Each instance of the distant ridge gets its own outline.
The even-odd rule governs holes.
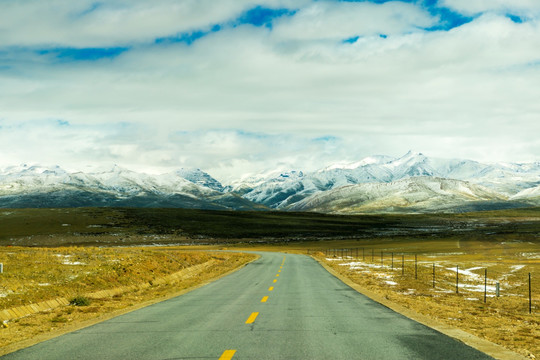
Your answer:
[[[470,160],[432,158],[418,152],[410,152],[398,158],[381,155],[374,155],[352,163],[341,162],[310,172],[299,170],[242,176],[236,181],[225,186],[209,174],[199,169],[181,169],[170,173],[155,175],[134,172],[118,166],[95,172],[68,172],[57,166],[12,166],[0,171],[0,207],[6,208],[111,206],[128,207],[169,207],[226,210],[265,210],[269,209],[353,214],[376,212],[457,212],[522,207],[540,205],[540,162],[521,164],[505,163],[485,164]]]

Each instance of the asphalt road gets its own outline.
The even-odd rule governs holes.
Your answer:
[[[492,359],[491,357],[394,312],[358,293],[327,272],[314,260],[308,256],[272,253],[263,253],[261,258],[229,276],[186,294],[47,341],[2,357],[6,359],[220,359],[311,359],[416,359]]]

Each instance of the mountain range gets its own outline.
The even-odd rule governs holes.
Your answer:
[[[420,153],[409,152],[403,156],[396,158],[381,155],[368,157],[356,162],[332,164],[316,171],[308,172],[296,170],[258,174],[242,178],[229,184],[223,184],[201,169],[181,169],[174,172],[158,175],[134,172],[117,166],[103,171],[86,172],[68,172],[57,166],[51,167],[20,165],[0,170],[0,208],[109,206],[122,207],[175,207],[226,210],[262,210],[311,211],[346,214],[384,212],[458,212],[532,206],[540,205],[540,162],[522,164],[508,163],[485,164],[471,160],[431,158]]]

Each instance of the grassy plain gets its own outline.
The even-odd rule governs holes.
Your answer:
[[[0,349],[14,343],[53,331],[116,311],[133,307],[141,303],[165,297],[208,281],[241,266],[256,256],[249,254],[241,254],[191,251],[175,248],[145,248],[129,247],[125,248],[61,247],[56,248],[0,247],[0,263],[4,263],[4,273],[0,275],[0,310],[25,305],[34,304],[61,297],[71,300],[79,300],[78,305],[65,306],[48,311],[12,320],[0,326]],[[200,271],[182,279],[161,283],[157,280],[197,265],[203,265]],[[134,286],[133,290],[111,297],[89,298],[85,295],[102,290],[127,287]]]
[[[538,318],[540,307],[540,208],[535,208],[456,214],[337,216],[307,213],[202,211],[204,210],[79,208],[75,209],[5,209],[0,212],[0,262],[4,262],[6,272],[0,290],[0,309],[48,297],[65,296],[108,286],[121,286],[138,281],[149,282],[155,277],[206,261],[207,257],[222,257],[220,270],[207,270],[209,278],[247,261],[247,257],[231,260],[225,255],[194,253],[183,255],[179,249],[216,249],[220,248],[311,253],[360,285],[388,299],[439,321],[459,328],[529,356],[540,356],[540,324]],[[23,319],[6,329],[0,330],[0,345],[18,333],[29,336],[106,312],[143,302],[194,284],[202,279],[191,279],[189,283],[171,286],[158,286],[106,300],[97,300],[88,307],[70,307]],[[532,278],[532,314],[528,313],[528,273]],[[9,269],[22,273],[27,272],[27,280],[9,277]],[[461,269],[459,294],[455,293],[456,265]],[[488,269],[488,293],[484,304],[484,270]],[[500,282],[501,297],[494,296],[495,282]],[[132,246],[183,245],[177,248]],[[435,264],[436,282],[433,289],[433,264]],[[401,267],[401,255],[405,261],[404,272]],[[415,275],[414,255],[418,259]],[[344,252],[340,249],[355,249]]]
[[[163,244],[283,243],[312,241],[316,242],[332,240],[369,239],[376,241],[382,237],[396,238],[413,235],[419,239],[432,238],[445,238],[454,234],[468,238],[490,238],[494,235],[530,236],[539,232],[540,208],[457,214],[379,215],[338,216],[313,213],[210,211],[204,210],[126,208],[68,208],[64,209],[0,209],[0,245],[41,246],[66,246],[77,245],[86,246]]]

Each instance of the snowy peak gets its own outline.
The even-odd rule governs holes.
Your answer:
[[[246,200],[235,194],[225,194],[220,191],[222,187],[219,182],[200,170],[156,175],[135,172],[118,166],[93,172],[67,172],[57,167],[19,166],[0,171],[0,207],[79,207],[84,206],[173,207],[222,210],[245,210],[264,209],[264,207]],[[187,176],[188,180],[179,175]]]
[[[342,162],[344,163],[337,163],[329,166],[323,169],[319,170],[319,172],[329,171],[338,169],[345,170],[353,170],[363,166],[372,165],[379,165],[387,163],[393,160],[393,158],[388,156],[380,155],[373,155],[375,156],[366,157],[359,161],[350,163]]]
[[[410,151],[402,157],[388,163],[383,166],[393,174],[394,179],[399,179],[407,177],[424,176],[437,176],[436,172],[432,166],[429,159],[421,153],[415,153]]]
[[[476,207],[483,206],[487,203],[496,203],[507,200],[504,197],[486,188],[462,181],[428,177],[413,177],[389,183],[376,183],[352,185],[313,195],[304,199],[292,206],[290,210],[316,211],[321,212],[347,214],[370,212],[392,212],[459,211]]]
[[[31,166],[22,165],[8,168],[0,173],[0,195],[11,195],[21,193],[49,192],[65,189],[83,189],[91,191],[103,191],[126,195],[136,195],[152,193],[157,194],[172,194],[183,193],[212,194],[217,191],[205,185],[204,181],[193,182],[193,177],[189,180],[177,174],[169,175],[151,175],[132,171],[116,165],[111,168],[88,173],[78,172],[69,173],[57,166],[53,167]],[[200,177],[210,183],[215,182],[215,187],[220,188],[221,184],[207,174],[201,172]]]
[[[257,184],[250,189],[244,189],[242,195],[247,199],[278,209],[295,209],[297,204],[313,196],[353,185],[366,184],[386,184],[408,179],[426,178],[435,178],[464,181],[481,187],[498,194],[502,199],[506,199],[523,190],[540,185],[540,168],[537,163],[525,164],[482,164],[475,161],[460,159],[442,159],[429,157],[419,152],[410,151],[397,159],[385,156],[374,156],[365,158],[357,162],[344,163],[336,163],[316,171],[296,176],[277,177]],[[437,196],[451,196],[441,193]],[[522,193],[529,199],[528,193]],[[465,192],[460,198],[465,199]],[[430,191],[426,188],[426,194]]]
[[[437,211],[478,209],[479,203],[484,208],[540,205],[540,162],[524,164],[501,163],[488,164],[462,159],[443,159],[430,157],[418,152],[410,151],[401,157],[392,157],[380,155],[366,157],[354,162],[340,162],[309,172],[298,170],[277,169],[251,176],[243,176],[226,187],[209,174],[199,169],[183,169],[160,175],[153,175],[135,172],[117,165],[109,168],[87,172],[69,172],[57,166],[23,165],[9,167],[0,171],[0,207],[21,206],[113,206],[159,206],[240,209],[267,209],[341,212],[388,211],[395,209],[417,211]]]
[[[224,188],[222,184],[217,180],[211,176],[207,173],[202,171],[199,169],[185,169],[183,168],[175,172],[175,174],[195,184],[212,189],[216,191],[223,192]]]

